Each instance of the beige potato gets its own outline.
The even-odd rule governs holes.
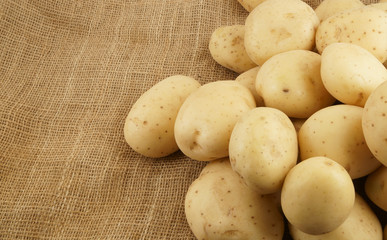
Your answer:
[[[320,73],[321,59],[320,55],[311,51],[305,50],[294,50],[278,54],[272,57],[262,65],[257,75],[256,84],[256,89],[258,93],[263,99],[266,106],[276,108],[282,111],[290,117],[299,118],[307,118],[315,112],[320,109],[333,104],[335,100],[328,92],[325,88],[322,82]]]
[[[321,76],[323,84],[330,94],[343,103],[360,106],[363,107],[370,94],[378,85],[387,80],[387,70],[372,54],[365,49],[357,45],[349,43],[333,43],[324,49],[321,59]]]
[[[316,29],[319,23],[319,20],[313,9],[303,1],[299,0],[267,0],[255,8],[247,17],[245,23],[245,44],[246,52],[257,65],[261,65],[271,57],[279,53],[297,49],[312,50],[314,46]]]
[[[387,105],[387,81],[380,85],[372,92],[367,101],[364,108],[362,119],[362,127],[365,139],[368,146],[371,151],[376,158],[383,164],[387,166]]]
[[[370,200],[374,203],[379,207],[385,211],[387,211],[387,187],[385,186],[387,182],[387,167],[383,166],[382,165],[379,169],[369,175],[366,180],[365,187],[365,191]]]
[[[246,52],[244,44],[245,26],[243,25],[234,25],[232,26],[222,26],[217,28],[212,34],[209,43],[209,50],[211,55],[216,62],[225,67],[238,73],[244,72],[252,68],[256,67],[256,65],[249,57]]]
[[[254,8],[266,0],[238,0],[239,3],[249,12],[251,12]]]
[[[316,33],[316,47],[319,53],[322,53],[327,46],[333,43],[339,42],[352,43],[360,46],[372,53],[381,63],[387,60],[387,13],[380,9],[369,6],[359,8],[353,9],[341,12],[334,15],[321,22]]]
[[[316,7],[315,11],[321,22],[329,17],[334,15],[342,11],[350,9],[357,8],[365,6],[363,2],[359,0],[338,0],[340,1],[334,0],[324,0]]]
[[[314,157],[301,162],[291,169],[285,179],[282,190],[281,197],[281,203],[283,211],[288,221],[298,229],[306,233],[314,235],[326,233],[332,231],[341,225],[349,215],[354,204],[355,196],[354,186],[352,180],[347,172],[341,165],[330,159],[325,157]]]
[[[363,108],[357,106],[340,104],[322,109],[318,111],[305,121],[298,134],[301,161],[311,157],[320,156],[325,156],[335,161],[344,167],[348,172],[352,179],[363,177],[369,174],[378,168],[381,164],[373,155],[366,144],[362,129],[362,120]]]
[[[303,232],[294,227],[293,225],[289,224],[289,229],[293,240],[362,240],[367,239],[378,240],[382,240],[382,227],[380,221],[367,203],[360,195],[356,194],[355,201],[354,205],[347,219],[339,227],[332,231],[328,233],[320,235],[311,235]]]
[[[262,194],[267,194],[274,193],[280,190],[286,175],[291,168],[297,163],[298,150],[297,139],[297,135],[291,120],[282,112],[274,108],[262,107],[258,107],[248,112],[242,116],[236,124],[232,132],[229,145],[229,154],[232,167],[243,179],[248,186],[254,190]]]
[[[257,107],[258,106],[264,106],[264,103],[262,97],[258,95],[258,94],[255,87],[255,83],[257,74],[260,68],[259,66],[256,67],[251,69],[239,75],[235,80],[236,81],[240,83],[249,89],[253,95],[255,99]]]
[[[180,109],[177,116],[174,129],[176,142],[181,151],[187,156],[193,159],[201,161],[208,161],[228,156],[228,147],[231,134],[235,124],[243,113],[255,108],[255,101],[253,96],[249,90],[241,84],[233,80],[226,80],[208,83],[202,86],[188,97],[183,104]]]
[[[125,121],[124,130],[124,136],[126,141],[133,150],[147,157],[158,158],[166,156],[178,150],[174,135],[174,124],[178,112],[185,99],[194,91],[200,87],[200,83],[191,77],[179,75],[175,75],[167,78],[157,83],[139,97],[130,110]]]
[[[279,209],[272,196],[268,195],[261,195],[251,189],[245,185],[237,173],[232,170],[230,163],[228,159],[223,159],[210,162],[202,171],[199,177],[192,183],[187,192],[185,199],[185,213],[188,224],[197,239],[226,240],[235,240],[242,239],[251,240],[262,239],[281,240],[284,232],[284,221]]]

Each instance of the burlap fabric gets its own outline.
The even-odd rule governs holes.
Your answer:
[[[135,0],[119,1],[67,0],[63,1],[45,0],[1,0],[0,5],[0,239],[194,239],[184,216],[184,196],[189,185],[198,175],[205,163],[190,160],[179,152],[165,158],[156,160],[143,157],[131,150],[124,140],[123,133],[124,120],[132,105],[141,94],[157,82],[171,75],[180,74],[191,76],[203,83],[224,79],[234,79],[237,75],[214,62],[208,51],[208,39],[213,30],[221,25],[242,24],[248,13],[234,0]],[[320,1],[307,1],[314,8]]]

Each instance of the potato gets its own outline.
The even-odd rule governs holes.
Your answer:
[[[244,45],[245,25],[234,25],[232,26],[223,26],[216,29],[212,34],[209,43],[209,47],[210,53],[214,60],[221,65],[225,67],[238,73],[244,72],[256,66],[256,64],[251,60],[247,54]]]
[[[298,229],[306,233],[314,235],[326,233],[332,231],[341,225],[349,215],[354,204],[355,196],[354,186],[352,180],[346,170],[340,165],[331,159],[324,157],[313,157],[299,163],[291,169],[285,179],[282,190],[281,197],[281,203],[283,211],[288,221]]]
[[[249,12],[251,12],[254,8],[266,0],[238,0],[239,3]]]
[[[175,75],[167,78],[157,83],[144,93],[140,97],[133,105],[126,118],[124,129],[124,136],[126,141],[133,150],[147,157],[158,158],[166,156],[178,150],[174,135],[174,125],[177,114],[180,108],[187,96],[200,87],[200,83],[191,77],[179,75]]]
[[[261,195],[246,186],[240,177],[232,169],[228,159],[223,159],[210,162],[202,171],[199,177],[192,183],[187,192],[185,200],[185,213],[189,226],[197,239],[226,240],[231,239],[235,240],[242,239],[250,240],[261,239],[281,240],[284,232],[284,220],[272,196],[268,195]]]
[[[208,83],[202,86],[185,100],[178,113],[175,124],[175,138],[178,146],[185,155],[193,159],[201,161],[208,161],[228,156],[228,148],[230,136],[236,122],[243,113],[255,108],[255,101],[253,96],[249,90],[241,84],[233,80],[226,80]]]
[[[371,151],[376,158],[383,164],[387,166],[387,105],[387,82],[384,82],[376,88],[371,94],[368,99],[365,105],[362,118],[362,127],[365,139],[368,146]]]
[[[255,99],[257,107],[258,106],[264,106],[264,103],[262,97],[258,95],[258,94],[255,87],[255,83],[257,74],[260,68],[259,66],[256,67],[251,69],[239,75],[235,80],[236,81],[240,83],[249,89],[253,95]]]
[[[324,0],[316,7],[315,11],[321,22],[329,17],[334,15],[342,11],[350,9],[357,8],[365,6],[363,2],[359,0],[338,0],[340,1],[334,0]]]
[[[366,180],[365,187],[365,191],[370,200],[374,203],[379,207],[385,211],[387,211],[387,189],[386,185],[387,181],[387,167],[383,166],[382,165],[379,169],[369,175]]]
[[[319,23],[319,20],[313,9],[307,4],[300,0],[267,0],[255,8],[247,17],[245,23],[245,44],[246,52],[257,65],[261,65],[271,57],[279,53],[297,49],[312,50],[314,46],[316,29]]]
[[[257,93],[264,99],[265,106],[276,108],[282,111],[290,117],[299,118],[307,118],[315,112],[320,109],[333,104],[335,100],[328,92],[323,85],[320,74],[321,58],[319,54],[306,50],[294,50],[278,54],[272,57],[262,65],[257,75],[256,84]]]
[[[296,165],[298,153],[297,135],[291,120],[282,112],[274,108],[262,107],[258,107],[248,112],[242,116],[236,124],[232,132],[229,145],[229,154],[232,167],[243,179],[247,185],[256,191],[262,194],[267,194],[274,193],[280,190],[286,175],[291,168]]]
[[[387,70],[372,54],[365,49],[357,45],[349,43],[333,43],[326,48],[322,54],[321,61],[321,73],[322,81],[326,89],[337,99],[343,103],[360,106],[363,107],[368,97],[375,88],[383,82],[387,80]]]
[[[361,240],[367,239],[378,240],[382,240],[382,227],[380,221],[367,203],[360,195],[356,194],[355,201],[354,205],[347,219],[339,227],[332,231],[328,233],[320,235],[311,235],[303,232],[294,227],[293,225],[289,224],[290,233],[293,239],[294,240]]]
[[[377,8],[369,6],[364,7],[348,10],[336,14],[323,21],[319,26],[316,33],[316,46],[319,53],[322,53],[326,47],[332,43],[339,42],[352,43],[361,46],[370,52],[381,62],[387,61],[387,13]]]
[[[373,155],[366,144],[362,129],[362,120],[363,108],[357,106],[340,104],[322,109],[318,111],[305,121],[298,134],[301,160],[307,159],[311,157],[320,156],[325,156],[335,161],[344,167],[348,172],[352,179],[363,177],[369,174],[378,168],[381,164]]]

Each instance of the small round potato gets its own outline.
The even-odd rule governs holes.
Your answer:
[[[379,207],[385,211],[387,211],[387,187],[385,186],[387,182],[387,167],[383,166],[382,165],[379,169],[369,175],[366,180],[365,187],[365,191],[370,200],[374,203]]]
[[[249,12],[251,12],[254,8],[266,0],[238,0],[239,3]]]
[[[256,67],[256,65],[249,57],[246,52],[244,44],[245,26],[243,25],[235,25],[231,26],[223,26],[216,29],[212,34],[209,43],[209,47],[210,53],[214,60],[221,65],[225,67],[238,73],[244,72],[252,68]]]
[[[208,161],[229,156],[228,149],[230,137],[235,124],[243,113],[255,108],[255,101],[253,96],[249,90],[241,84],[233,80],[225,80],[208,83],[202,86],[187,98],[181,107],[178,113],[175,124],[175,138],[178,146],[185,155],[193,159],[201,161]]]
[[[228,159],[221,159],[209,163],[202,171],[199,177],[192,183],[187,192],[185,199],[185,213],[188,224],[196,238],[200,240],[204,239],[233,240],[245,239],[250,240],[262,239],[281,240],[284,233],[284,221],[282,216],[276,203],[271,195],[261,195],[246,186],[238,174],[232,170],[230,163]]]
[[[327,233],[332,231],[341,225],[349,215],[354,204],[355,196],[354,186],[352,180],[347,172],[341,165],[330,159],[325,157],[314,157],[299,163],[291,169],[285,179],[281,195],[281,203],[283,211],[288,221],[298,229],[306,233],[314,235]]]
[[[262,194],[268,194],[276,192],[280,190],[286,175],[291,168],[296,165],[298,153],[297,135],[291,120],[282,112],[274,108],[262,107],[258,107],[248,112],[241,117],[234,127],[231,137],[229,147],[229,154],[232,167],[243,179],[249,187]]]
[[[359,0],[339,0],[341,1],[333,0],[324,0],[316,7],[315,11],[321,22],[331,16],[335,15],[335,14],[345,10],[362,7],[365,6],[363,2]]]
[[[387,166],[387,105],[387,81],[380,85],[372,92],[367,101],[364,108],[362,119],[362,127],[366,142],[369,148],[375,157],[383,164]]]
[[[259,66],[256,67],[251,69],[239,75],[235,80],[236,81],[240,83],[249,89],[253,95],[255,99],[257,107],[258,106],[264,106],[264,103],[262,97],[258,95],[258,94],[255,87],[255,83],[257,74],[260,68]]]
[[[257,75],[256,84],[256,89],[258,93],[263,99],[266,106],[276,108],[282,111],[290,117],[299,118],[307,118],[319,109],[332,105],[335,100],[328,92],[323,85],[320,74],[321,58],[319,54],[306,50],[294,50],[278,54],[272,57],[262,65]]]
[[[378,168],[381,164],[373,155],[366,144],[362,129],[362,120],[363,108],[357,106],[340,104],[327,107],[318,111],[305,121],[298,134],[300,154],[302,160],[317,156],[325,156],[337,162],[347,170],[352,179],[363,177],[369,174]]]
[[[316,29],[319,23],[319,20],[313,9],[306,3],[300,0],[267,0],[255,8],[247,17],[245,23],[245,47],[248,54],[254,63],[260,66],[271,57],[279,53],[297,49],[312,50],[314,46]]]
[[[316,46],[319,53],[322,53],[326,47],[332,43],[339,42],[352,43],[361,46],[370,52],[382,63],[387,60],[387,46],[386,42],[387,36],[387,13],[380,9],[370,6],[367,6],[359,8],[351,9],[346,11],[340,12],[332,16],[321,22],[316,33]]]
[[[382,227],[380,221],[367,203],[360,195],[356,194],[355,201],[354,205],[347,219],[339,227],[332,231],[328,233],[320,235],[311,235],[303,232],[294,227],[293,225],[289,224],[290,233],[293,239],[294,240],[363,240],[367,239],[378,240],[382,240]]]
[[[323,84],[330,94],[343,103],[360,106],[363,107],[368,97],[375,88],[383,82],[387,80],[387,70],[372,54],[365,49],[357,45],[349,43],[333,43],[326,47],[322,54],[321,61],[321,75]]]
[[[133,105],[126,119],[124,129],[124,136],[126,141],[133,150],[147,157],[158,158],[166,156],[178,150],[174,135],[174,125],[177,114],[180,108],[187,96],[200,87],[200,83],[191,77],[179,75],[175,75],[167,78],[157,83],[143,94]]]

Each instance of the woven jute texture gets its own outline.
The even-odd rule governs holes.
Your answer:
[[[135,153],[126,143],[123,136],[124,121],[131,107],[141,94],[157,82],[171,75],[180,74],[194,77],[203,84],[212,81],[236,78],[235,73],[220,66],[211,58],[208,48],[209,38],[214,29],[222,25],[243,24],[247,13],[236,0],[108,0],[104,1],[84,0],[20,0],[16,1],[2,0],[0,4],[0,239],[194,239],[184,216],[184,196],[189,185],[198,175],[205,163],[191,160],[179,152],[161,159],[150,159]],[[311,6],[316,7],[319,1],[307,1]]]

